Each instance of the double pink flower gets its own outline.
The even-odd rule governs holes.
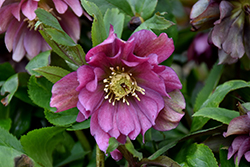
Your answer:
[[[15,0],[0,0],[0,34],[6,32],[5,37],[5,43],[7,48],[9,52],[13,51],[12,60],[19,61],[26,55],[30,59],[37,55],[40,51],[45,51],[51,49],[42,37],[38,31],[34,30],[34,26],[37,21],[35,11],[38,8],[42,8],[50,12],[58,18],[60,23],[62,27],[74,41],[78,40],[80,36],[80,24],[77,16],[81,16],[83,12],[80,2],[77,0],[24,0],[17,1]],[[69,6],[72,10],[68,9]]]

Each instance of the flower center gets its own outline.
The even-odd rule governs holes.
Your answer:
[[[124,104],[126,102],[127,105],[129,105],[129,101],[125,98],[129,96],[134,96],[139,102],[140,100],[136,92],[137,91],[144,95],[145,94],[145,90],[142,88],[138,86],[136,81],[132,75],[132,73],[129,73],[125,72],[125,68],[124,67],[120,68],[118,65],[116,68],[110,67],[111,73],[111,75],[107,78],[102,81],[106,84],[105,85],[104,91],[108,94],[103,98],[108,99],[109,99],[109,103],[112,103],[112,105],[115,105],[115,101],[120,101],[121,99]]]

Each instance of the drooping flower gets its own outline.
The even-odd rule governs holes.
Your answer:
[[[247,114],[235,118],[230,122],[228,127],[227,132],[224,132],[224,137],[227,137],[231,135],[237,135],[233,141],[231,145],[228,150],[228,159],[230,159],[233,155],[235,160],[237,156],[238,158],[238,166],[240,162],[240,161],[244,154],[245,159],[249,162],[250,162],[250,112],[247,112]]]
[[[173,40],[168,38],[167,34],[163,33],[158,37],[152,32],[147,30],[142,30],[135,33],[126,41],[117,38],[111,25],[109,36],[105,41],[90,50],[86,55],[86,62],[89,64],[81,66],[78,70],[67,75],[53,85],[52,92],[52,96],[50,105],[57,108],[57,113],[76,106],[80,111],[77,117],[78,122],[84,121],[91,116],[90,130],[101,150],[105,152],[109,144],[108,143],[110,137],[115,137],[119,142],[124,144],[127,136],[133,140],[141,133],[143,135],[149,128],[154,127],[155,129],[163,131],[175,128],[184,114],[181,110],[185,108],[185,102],[183,97],[179,90],[182,86],[175,72],[169,67],[158,65],[169,57],[172,53],[174,49]],[[113,156],[120,157],[118,155]]]
[[[12,59],[18,62],[26,55],[30,59],[37,55],[40,51],[45,51],[50,49],[50,47],[45,41],[42,37],[39,32],[34,29],[35,23],[37,22],[37,18],[35,12],[36,8],[42,8],[50,12],[57,17],[59,22],[67,34],[76,42],[80,37],[80,24],[77,16],[81,16],[83,12],[82,8],[78,0],[74,1],[64,0],[18,0],[0,0],[0,34],[6,32],[5,37],[5,44],[9,52],[13,51]],[[71,8],[69,10],[68,6]]]
[[[226,63],[230,64],[235,63],[238,59],[242,58],[244,54],[250,59],[250,47],[249,43],[250,37],[249,33],[250,25],[250,1],[248,0],[199,0],[193,7],[190,15],[191,23],[195,31],[208,28],[213,27],[210,33],[210,40],[215,46],[219,48],[219,64]]]
[[[213,65],[216,61],[218,52],[216,47],[208,43],[208,33],[201,33],[197,34],[193,40],[193,41],[189,47],[187,55],[188,56],[188,60],[193,60],[197,63],[200,64],[203,62],[207,64],[208,68],[210,68],[211,69]]]

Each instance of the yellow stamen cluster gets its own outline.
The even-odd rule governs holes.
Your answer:
[[[107,93],[105,97],[103,98],[108,99],[109,99],[109,103],[112,103],[112,105],[115,105],[115,102],[118,101],[122,100],[123,103],[127,102],[125,103],[128,105],[130,104],[126,98],[126,97],[131,96],[135,97],[139,102],[140,100],[140,99],[136,93],[136,91],[137,91],[144,95],[145,94],[145,90],[142,88],[138,86],[136,81],[132,75],[132,73],[125,72],[125,68],[124,67],[120,68],[118,65],[116,68],[112,67],[110,67],[111,73],[111,75],[107,78],[102,81],[106,84],[105,85],[104,91]]]

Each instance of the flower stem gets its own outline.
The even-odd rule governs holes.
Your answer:
[[[96,147],[96,167],[105,167],[105,156],[103,150],[102,152],[98,146],[97,144]]]
[[[84,133],[82,133],[84,132],[80,130],[76,130],[75,133],[82,146],[84,150],[84,151],[89,152],[88,155],[88,159],[91,160],[92,149],[91,148],[89,142],[86,137]]]

